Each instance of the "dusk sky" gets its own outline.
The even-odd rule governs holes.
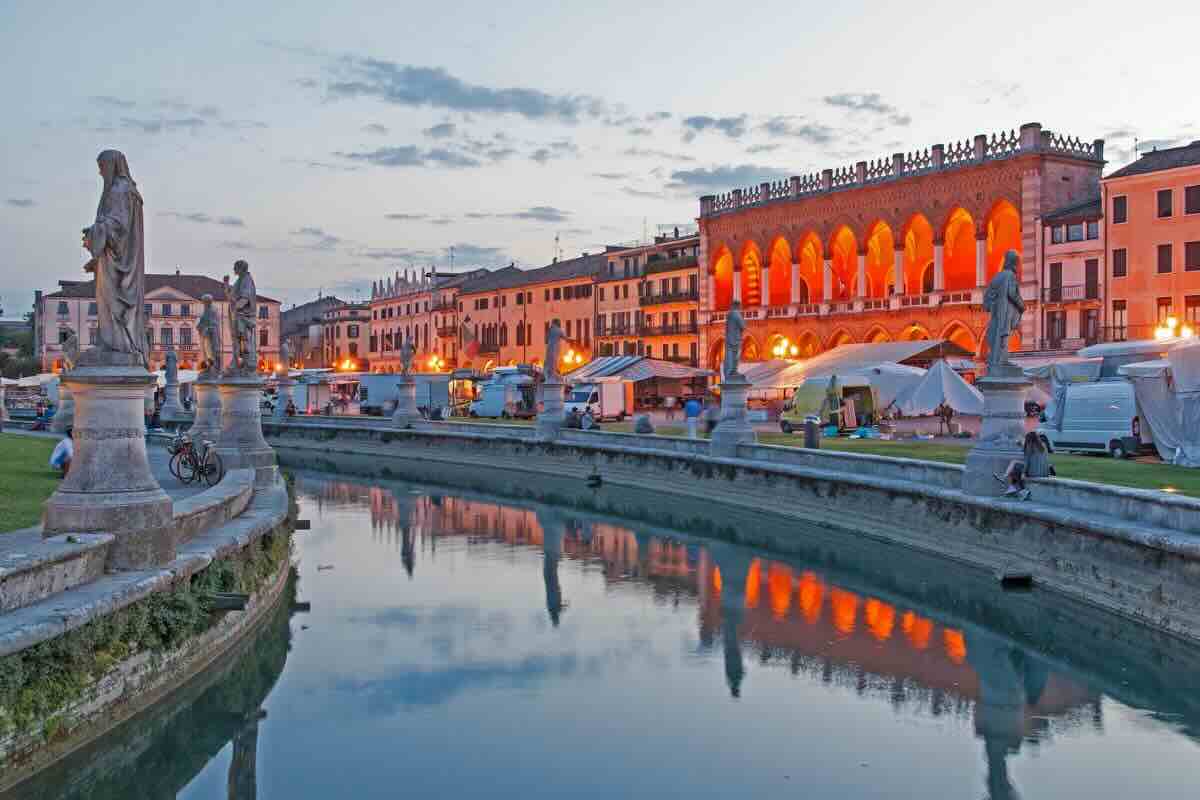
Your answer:
[[[1193,0],[1142,5],[1095,2],[924,3],[686,2],[532,3],[127,2],[116,4],[7,0],[0,35],[6,78],[0,87],[5,123],[0,169],[0,305],[9,316],[29,310],[34,288],[54,290],[59,279],[84,279],[78,231],[93,219],[100,188],[94,157],[106,147],[124,150],[146,202],[147,270],[227,274],[236,257],[250,260],[260,291],[292,304],[323,293],[365,298],[372,280],[411,267],[446,266],[453,245],[456,266],[541,266],[552,260],[556,233],[567,257],[695,219],[700,195],[1038,122],[1055,131],[1107,140],[1108,172],[1130,160],[1135,135],[1146,148],[1200,139],[1200,108],[1193,77],[1200,73],[1200,5]]]

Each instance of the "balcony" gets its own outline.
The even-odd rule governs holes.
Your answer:
[[[698,290],[682,290],[678,292],[658,293],[660,294],[649,293],[639,296],[639,305],[643,307],[673,303],[699,302],[699,291]]]
[[[620,326],[602,327],[598,325],[595,335],[599,337],[630,336],[637,335],[634,326]]]
[[[500,347],[499,343],[480,343],[478,353],[482,355],[498,354],[500,351]]]
[[[657,258],[653,255],[650,256],[645,266],[644,273],[648,275],[664,272],[676,269],[680,269],[697,266],[698,262],[697,256],[689,254],[675,257],[676,258]]]
[[[446,313],[457,312],[457,304],[452,301],[447,302],[436,302],[431,305],[429,309],[430,312]]]
[[[1081,285],[1057,286],[1046,287],[1042,289],[1042,301],[1046,303],[1065,303],[1087,301],[1091,300],[1100,301],[1099,285],[1095,285],[1079,284]]]
[[[696,335],[699,329],[698,323],[680,323],[654,326],[646,325],[642,325],[638,327],[638,335],[645,336]]]
[[[444,326],[436,328],[435,333],[440,338],[452,339],[457,338],[460,329],[456,326],[450,325],[452,326]]]
[[[676,356],[672,355],[659,357],[659,360],[661,360],[696,368],[698,367],[698,363],[697,359],[687,356]]]

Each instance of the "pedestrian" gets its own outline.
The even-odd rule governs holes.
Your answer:
[[[53,451],[49,460],[49,466],[60,471],[60,477],[65,477],[69,472],[73,458],[73,427],[67,427],[64,438],[58,442]]]
[[[289,399],[286,407],[285,412],[288,417],[294,417],[296,414],[296,406],[293,399]]]
[[[704,413],[705,419],[705,426],[706,434],[710,437],[719,422],[720,416],[719,406],[710,401]]]
[[[666,418],[667,421],[673,421],[675,417],[676,405],[676,398],[673,396],[667,396],[664,400],[664,406]]]
[[[1056,470],[1049,460],[1048,451],[1042,438],[1035,431],[1029,431],[1025,437],[1023,447],[1025,470],[1025,476],[1032,478],[1040,478],[1056,476]]]
[[[702,406],[699,400],[695,397],[691,397],[685,402],[684,409],[688,438],[693,439],[698,438],[698,426],[699,420],[702,410]]]
[[[942,403],[942,412],[943,422],[947,435],[952,435],[953,431],[951,424],[955,413],[953,407],[946,403]]]

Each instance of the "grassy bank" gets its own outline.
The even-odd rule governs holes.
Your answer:
[[[54,492],[60,482],[55,471],[48,466],[49,458],[57,439],[11,434],[0,434],[0,532],[15,530],[38,524],[41,518],[42,502]]]

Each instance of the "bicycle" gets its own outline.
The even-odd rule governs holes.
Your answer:
[[[202,480],[210,487],[216,485],[224,475],[223,464],[211,441],[202,440],[199,449],[189,437],[179,435],[172,443],[176,448],[169,465],[170,471],[184,484]]]

